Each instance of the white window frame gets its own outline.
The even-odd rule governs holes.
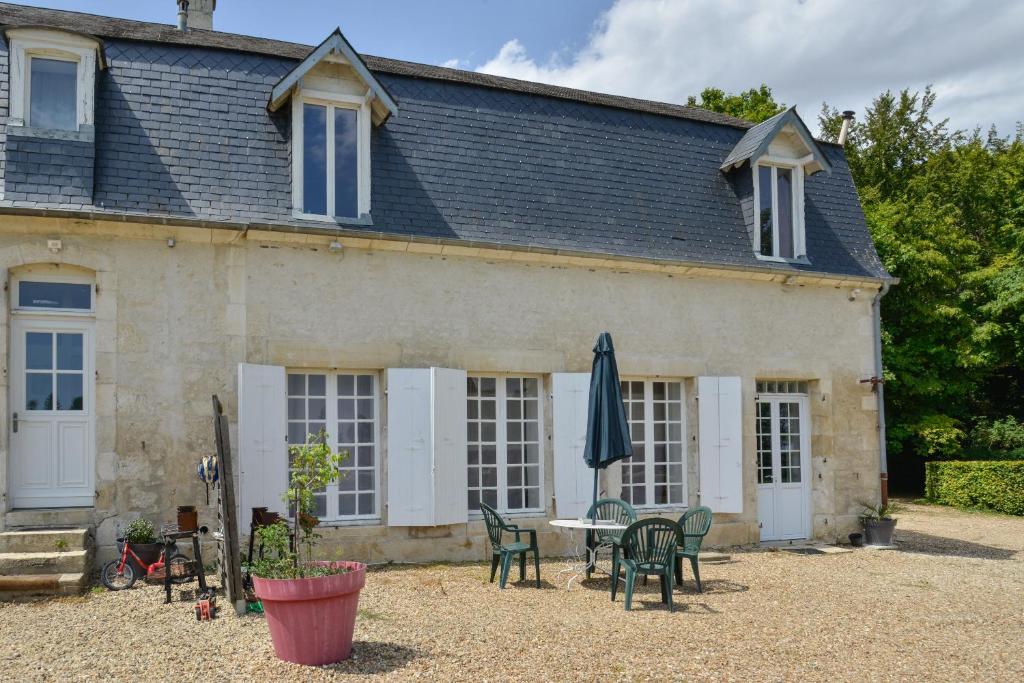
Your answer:
[[[529,373],[503,373],[467,372],[467,378],[496,378],[496,412],[495,416],[496,428],[496,455],[498,499],[496,509],[501,515],[509,517],[518,517],[541,516],[545,514],[545,420],[544,389],[543,376]],[[538,482],[538,496],[539,508],[520,508],[512,510],[508,508],[507,470],[508,466],[507,413],[507,390],[505,380],[509,378],[526,379],[535,379],[538,384]],[[483,516],[480,510],[469,510],[469,519],[481,520]],[[475,397],[467,397],[467,402]],[[470,421],[467,414],[467,426]],[[466,504],[468,509],[468,494]]]
[[[84,275],[65,274],[31,273],[24,273],[12,278],[10,309],[20,314],[29,313],[36,315],[93,317],[95,313],[97,292],[94,279]],[[90,286],[90,305],[89,309],[69,308],[57,308],[20,306],[20,290],[21,284],[26,281],[33,282],[75,284],[85,284]]]
[[[374,428],[373,433],[374,455],[374,509],[371,514],[341,515],[337,513],[338,507],[339,481],[329,485],[326,490],[326,514],[321,518],[321,522],[328,526],[375,523],[381,521],[381,498],[383,491],[381,478],[383,451],[381,439],[380,405],[381,397],[381,379],[379,371],[369,370],[327,370],[315,368],[285,368],[285,413],[286,427],[285,432],[287,441],[289,417],[287,399],[292,397],[288,392],[288,374],[325,375],[326,393],[325,429],[332,449],[337,448],[338,398],[337,383],[339,375],[372,376],[374,383],[373,401],[374,405]],[[357,458],[357,453],[350,452],[350,459]],[[308,424],[311,420],[307,416],[304,421]],[[288,458],[286,449],[283,457]],[[287,442],[287,446],[296,445]]]
[[[369,96],[358,96],[305,89],[292,97],[292,190],[293,216],[301,219],[333,222],[358,220],[370,213],[370,142],[371,114]],[[326,215],[304,212],[304,120],[303,109],[305,104],[310,104],[327,107],[327,122],[326,139],[330,148],[326,156],[327,165],[326,174],[327,192]],[[335,217],[335,191],[334,116],[332,111],[337,108],[355,110],[357,114],[357,217]]]
[[[73,62],[77,64],[76,99],[76,130],[81,130],[83,126],[93,126],[95,105],[95,78],[99,45],[97,41],[75,34],[56,30],[24,28],[8,30],[10,67],[10,97],[9,126],[22,127],[33,127],[29,119],[31,96],[31,59],[35,57]]]
[[[654,456],[654,412],[653,383],[661,382],[678,384],[680,388],[682,469],[682,488],[683,502],[660,504],[650,502],[640,505],[630,503],[638,511],[671,510],[686,510],[689,506],[688,470],[689,466],[686,384],[682,378],[655,377],[622,377],[620,382],[644,382],[644,435],[645,497],[647,501],[653,501],[655,489],[654,472],[655,463]],[[619,478],[620,482],[619,496],[622,497],[621,469],[631,464],[624,459],[620,464]]]
[[[763,156],[751,165],[753,184],[753,210],[755,255],[760,260],[780,262],[802,262],[806,260],[806,246],[804,200],[804,179],[803,160],[789,159],[771,156]],[[761,166],[771,168],[772,226],[774,246],[780,245],[777,201],[778,193],[777,168],[786,168],[791,170],[793,175],[792,190],[793,245],[794,256],[790,258],[777,255],[762,254],[760,223],[760,203],[761,191],[759,170]]]

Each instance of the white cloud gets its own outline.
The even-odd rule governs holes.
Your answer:
[[[886,89],[922,88],[931,82],[938,94],[936,116],[949,117],[954,128],[971,128],[996,123],[1003,134],[1012,133],[1017,121],[1024,117],[1024,73],[1020,53],[1024,28],[1024,3],[982,2],[970,4],[962,1],[896,2],[889,0],[808,0],[804,1],[694,0],[617,0],[596,24],[587,45],[574,54],[531,55],[517,39],[511,39],[477,71],[592,90],[679,103],[709,85],[733,92],[767,83],[781,101],[796,105],[812,129],[822,102],[862,112],[874,96]]]
[[[453,58],[445,61],[442,64],[443,67],[457,69],[466,69],[468,66],[468,62],[469,61],[457,58]]]

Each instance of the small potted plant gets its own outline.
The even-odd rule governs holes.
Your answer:
[[[146,563],[152,563],[157,560],[163,548],[162,544],[157,541],[154,525],[146,519],[140,517],[133,520],[126,525],[118,542],[128,543],[136,555]]]
[[[250,567],[255,594],[262,602],[277,657],[287,661],[310,665],[325,665],[350,657],[359,593],[365,583],[365,564],[345,561],[314,561],[315,546],[320,537],[315,531],[319,521],[315,516],[315,493],[339,479],[339,465],[348,457],[347,453],[334,453],[327,443],[326,435],[322,432],[308,436],[306,443],[289,448],[291,463],[290,483],[284,499],[297,521],[294,535],[284,520],[258,530],[258,534],[264,548],[264,557]]]
[[[897,521],[893,515],[898,511],[898,506],[890,502],[877,505],[862,502],[863,510],[860,517],[865,533],[865,541],[867,545],[890,546],[893,542],[893,536]]]

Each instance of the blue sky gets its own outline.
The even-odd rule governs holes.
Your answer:
[[[451,59],[473,67],[492,58],[509,39],[517,38],[532,51],[542,54],[576,50],[584,44],[598,16],[612,4],[612,0],[371,0],[219,0],[215,16],[215,29],[313,44],[320,42],[337,25],[358,51],[370,54],[442,65]],[[176,19],[176,0],[31,0],[25,4],[173,24]]]
[[[996,124],[1001,134],[1009,135],[1024,116],[1024,73],[1019,50],[1024,32],[1024,2],[948,0],[500,0],[219,0],[213,26],[219,30],[316,44],[338,25],[359,52],[669,102],[681,102],[710,84],[734,93],[766,82],[781,102],[795,106],[813,130],[822,102],[861,113],[882,90],[936,88],[936,118],[948,117],[953,128],[969,129]],[[175,0],[30,0],[29,4],[174,24],[177,10]]]

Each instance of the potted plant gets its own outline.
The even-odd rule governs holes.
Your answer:
[[[157,560],[164,546],[156,540],[154,524],[145,519],[140,517],[133,520],[126,525],[118,542],[128,543],[136,555],[146,563],[152,563]]]
[[[261,600],[277,656],[286,661],[310,665],[325,665],[350,657],[359,593],[365,583],[365,564],[345,561],[318,561],[313,559],[316,544],[320,537],[315,531],[319,521],[314,515],[315,503],[314,493],[339,479],[339,467],[349,454],[333,452],[327,442],[325,432],[310,435],[304,444],[290,447],[291,472],[289,486],[284,497],[297,522],[294,535],[284,520],[258,530],[258,534],[264,548],[264,557],[250,567],[255,595]]]
[[[890,501],[877,505],[862,503],[864,509],[861,514],[861,520],[865,533],[865,541],[867,545],[874,545],[887,546],[892,545],[893,535],[897,520],[892,514],[898,512],[898,506]]]

